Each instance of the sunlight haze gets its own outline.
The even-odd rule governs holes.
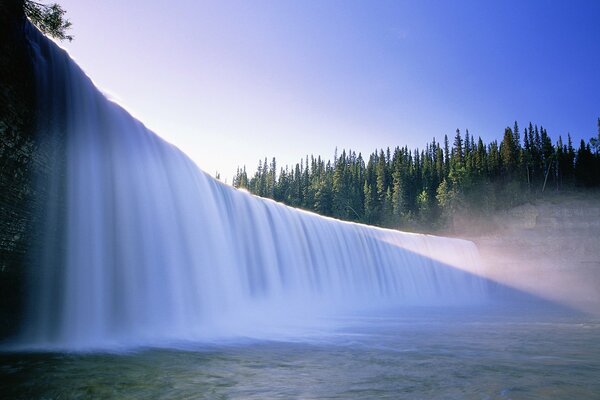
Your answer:
[[[459,128],[487,140],[500,139],[504,128],[516,120],[523,126],[530,122],[543,125],[554,138],[570,132],[575,142],[594,136],[600,101],[599,13],[600,3],[579,1],[559,4],[537,1],[496,3],[469,1],[452,2],[254,1],[111,1],[65,0],[61,2],[73,24],[74,41],[62,43],[95,83],[154,131],[186,152],[200,167],[212,175],[217,171],[230,182],[238,164],[253,172],[259,158],[276,156],[279,164],[294,163],[309,153],[331,158],[336,147],[371,153],[375,148],[399,146],[422,147],[435,136],[439,141]]]

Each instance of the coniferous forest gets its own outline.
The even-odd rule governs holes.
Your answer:
[[[260,161],[254,175],[249,177],[245,167],[238,169],[232,183],[237,188],[244,188],[256,195],[332,217],[386,227],[410,229],[439,229],[444,227],[455,212],[467,209],[472,213],[484,213],[512,207],[548,192],[600,186],[600,117],[597,136],[573,144],[570,135],[554,140],[542,126],[529,124],[522,132],[515,121],[513,128],[507,127],[501,141],[495,140],[485,144],[481,138],[457,129],[454,138],[444,137],[443,143],[434,139],[421,150],[404,147],[375,151],[366,158],[350,150],[336,151],[333,162],[311,155],[292,166],[278,168],[276,159]]]

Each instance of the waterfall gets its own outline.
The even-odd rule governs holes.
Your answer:
[[[55,171],[46,183],[50,197],[45,209],[44,241],[33,262],[29,301],[22,341],[32,346],[91,347],[114,343],[152,344],[162,340],[195,340],[213,332],[236,335],[239,329],[287,318],[292,320],[321,313],[332,314],[369,308],[481,303],[486,297],[486,283],[477,275],[478,255],[476,247],[469,241],[396,231],[331,219],[263,199],[225,185],[200,170],[181,150],[166,142],[101,93],[64,50],[29,26],[27,32],[35,58],[39,103],[38,133],[49,146],[55,146]]]

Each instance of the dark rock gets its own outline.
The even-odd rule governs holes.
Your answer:
[[[35,220],[32,204],[35,191],[32,184],[35,162],[35,145],[33,124],[35,119],[35,94],[33,65],[29,47],[24,34],[25,19],[21,1],[5,0],[0,3],[0,338],[13,334],[18,329],[24,301],[25,267]]]

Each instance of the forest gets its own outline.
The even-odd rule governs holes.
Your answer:
[[[517,122],[504,130],[503,138],[486,143],[478,136],[477,140],[467,129],[463,135],[457,128],[452,144],[446,134],[442,143],[434,139],[422,149],[410,149],[406,146],[376,150],[366,158],[351,150],[336,151],[333,161],[311,155],[292,166],[277,168],[276,158],[259,160],[256,172],[249,177],[245,167],[238,168],[233,180],[234,187],[245,189],[256,195],[331,217],[392,228],[436,230],[446,227],[453,214],[460,210],[468,210],[472,213],[487,213],[515,206],[552,191],[568,191],[576,189],[588,189],[600,186],[600,117],[597,123],[597,136],[573,145],[570,135],[553,141],[546,129],[530,123],[521,133]]]

